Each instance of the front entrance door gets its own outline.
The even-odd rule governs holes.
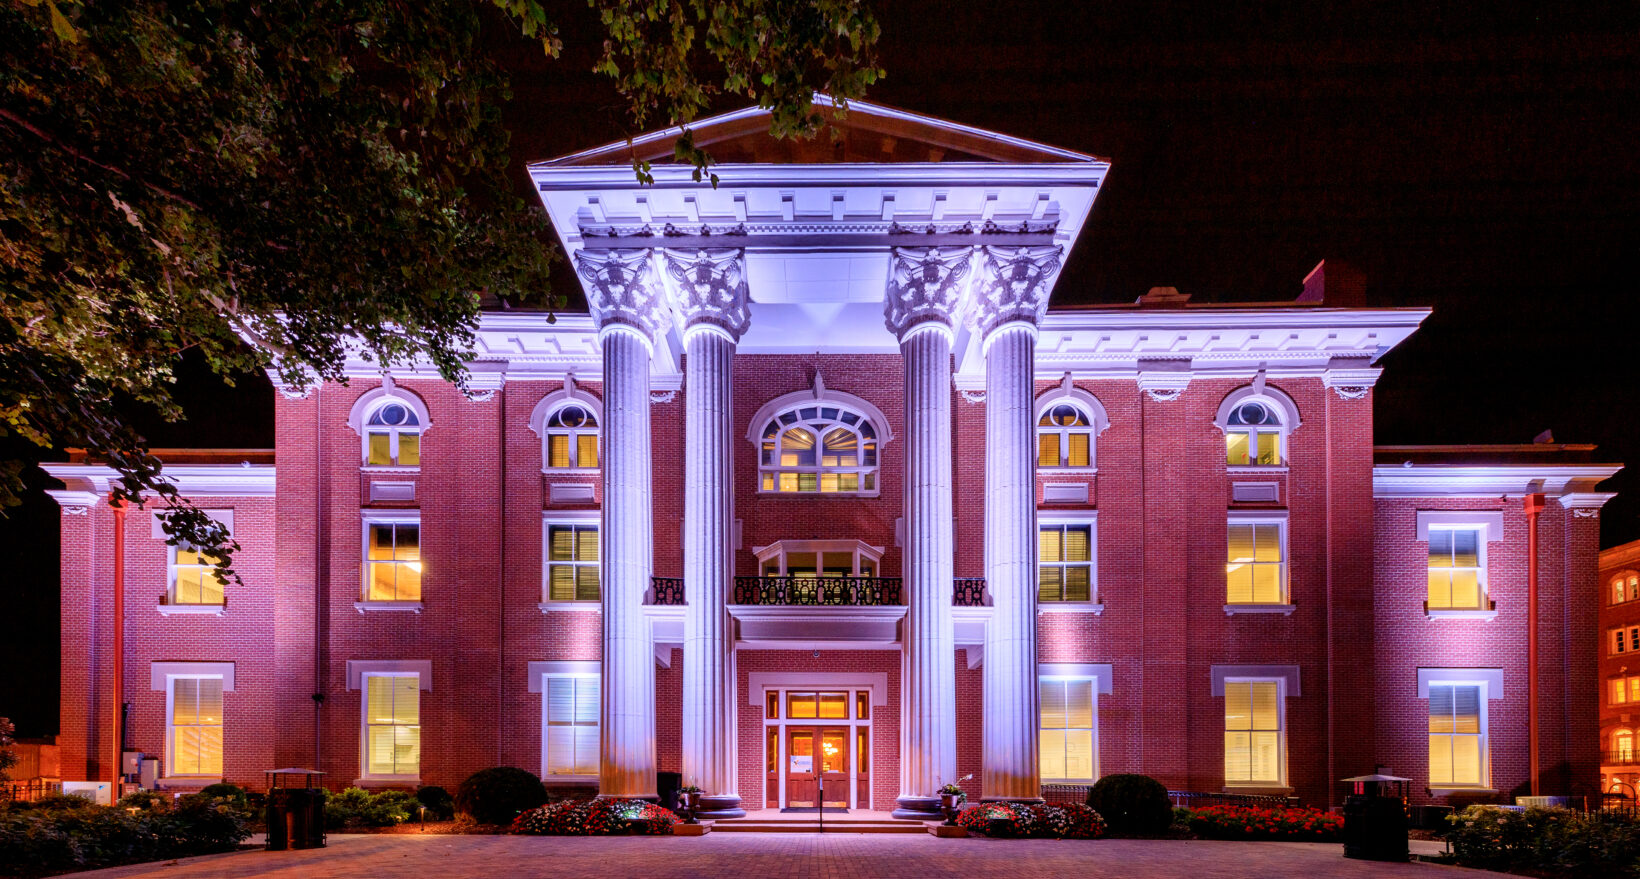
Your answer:
[[[823,798],[823,805],[828,808],[847,808],[849,799],[849,727],[811,727],[787,726],[786,731],[786,787],[788,808],[815,808],[817,798]]]

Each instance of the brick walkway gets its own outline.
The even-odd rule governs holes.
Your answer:
[[[510,877],[630,876],[719,878],[737,876],[815,879],[974,877],[1000,875],[1053,879],[1116,879],[1300,877],[1454,877],[1453,869],[1427,864],[1381,864],[1343,859],[1338,845],[1306,844],[1108,840],[1090,841],[939,840],[929,836],[876,836],[856,834],[713,834],[700,839],[401,835],[336,835],[324,850],[274,853],[254,851],[116,868],[77,875],[103,877],[164,877],[306,879],[378,879],[395,876],[447,879]],[[1499,874],[1463,870],[1462,876],[1485,877]]]

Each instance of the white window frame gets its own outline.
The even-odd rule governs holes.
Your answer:
[[[1077,514],[1038,511],[1037,519],[1037,540],[1040,547],[1040,531],[1046,527],[1088,527],[1090,532],[1090,560],[1086,563],[1090,572],[1090,583],[1089,600],[1085,602],[1060,601],[1056,602],[1038,602],[1038,612],[1092,611],[1101,614],[1104,608],[1100,593],[1099,560],[1098,542],[1099,538],[1098,518],[1096,510]],[[1040,595],[1040,579],[1043,562],[1038,552],[1036,589]]]
[[[1249,464],[1228,464],[1228,450],[1225,456],[1227,471],[1232,472],[1280,472],[1289,466],[1289,446],[1291,435],[1302,423],[1297,405],[1289,396],[1277,389],[1263,384],[1262,376],[1252,384],[1233,391],[1221,402],[1214,420],[1215,425],[1227,436],[1232,433],[1268,432],[1277,434],[1277,464],[1256,464],[1256,439],[1250,440]],[[1241,426],[1228,423],[1233,412],[1246,403],[1260,403],[1278,419],[1278,425]]]
[[[423,725],[419,722],[422,712],[421,693],[428,690],[427,684],[419,671],[391,670],[364,670],[359,673],[359,690],[361,695],[359,767],[361,780],[381,782],[403,782],[420,784],[422,757],[418,743],[417,773],[413,774],[375,774],[370,771],[369,735],[372,724],[369,714],[369,681],[373,678],[412,678],[417,680],[418,722],[415,726],[419,731]]]
[[[543,473],[558,475],[575,474],[594,474],[599,472],[602,453],[602,430],[604,423],[601,401],[590,393],[579,388],[573,377],[568,376],[563,389],[544,396],[532,410],[529,423],[530,428],[541,440],[541,469]],[[587,410],[593,420],[592,428],[548,428],[548,423],[556,413],[571,405],[575,405]],[[550,444],[552,435],[569,435],[570,467],[550,467]],[[579,460],[579,436],[587,434],[595,435],[599,461],[589,466]]]
[[[1061,384],[1036,397],[1033,423],[1036,427],[1037,445],[1033,452],[1038,471],[1051,471],[1057,474],[1068,473],[1097,472],[1097,452],[1098,438],[1109,426],[1109,419],[1101,403],[1090,393],[1074,386],[1068,373]],[[1039,423],[1045,414],[1055,407],[1064,404],[1069,404],[1080,410],[1089,423],[1086,427],[1065,428],[1053,426],[1044,427]],[[1072,466],[1068,464],[1068,435],[1086,433],[1089,438],[1088,464]],[[1060,435],[1060,464],[1053,466],[1040,464],[1040,437],[1045,433],[1055,433]]]
[[[560,783],[574,783],[597,782],[598,774],[551,774],[549,749],[550,693],[549,680],[555,678],[586,679],[597,681],[602,696],[601,664],[595,661],[585,662],[532,662],[528,665],[533,690],[539,692],[541,699],[541,726],[540,777],[545,781],[549,780]],[[601,725],[601,714],[595,725]]]
[[[1640,679],[1640,675],[1620,674],[1613,676],[1609,676],[1605,678],[1606,685],[1604,694],[1607,705],[1612,707],[1634,705],[1640,705],[1640,698],[1634,699],[1627,698],[1635,690],[1635,686],[1632,682],[1636,679]],[[1616,701],[1611,698],[1614,691],[1612,687],[1612,683],[1618,683],[1626,697],[1621,701]]]
[[[371,610],[405,610],[419,613],[423,609],[426,592],[426,573],[425,530],[422,526],[420,510],[363,510],[361,526],[359,600],[355,602],[355,609],[362,613]],[[372,561],[369,557],[370,529],[373,525],[414,525],[418,527],[418,545],[421,558],[416,562],[422,565],[422,600],[369,600],[370,573]],[[410,562],[386,561],[381,563],[404,565]]]
[[[1292,599],[1289,515],[1286,510],[1229,510],[1227,514],[1227,528],[1225,542],[1226,556],[1224,590],[1225,600],[1224,609],[1227,615],[1242,613],[1277,613],[1290,614],[1297,608]],[[1229,602],[1229,560],[1228,527],[1239,525],[1273,525],[1278,526],[1281,558],[1280,565],[1280,579],[1281,601],[1275,602],[1233,603]]]
[[[875,572],[871,577],[882,578],[881,558],[886,548],[881,546],[874,546],[856,539],[839,539],[835,540],[780,540],[764,546],[752,547],[758,562],[758,576],[787,577],[787,558],[790,553],[816,552],[817,566],[823,562],[824,554],[847,552],[851,553],[852,572],[850,576],[856,578],[867,576],[860,573],[862,561],[869,560]],[[763,573],[765,563],[771,559],[779,559],[778,573],[770,575]]]
[[[1489,564],[1490,560],[1490,543],[1503,540],[1503,516],[1501,510],[1487,510],[1419,510],[1416,514],[1416,539],[1426,545],[1420,560],[1420,569],[1426,585],[1424,607],[1426,618],[1430,620],[1478,620],[1489,621],[1496,618],[1497,612],[1490,590]],[[1479,532],[1477,555],[1480,563],[1480,584],[1483,606],[1479,608],[1434,608],[1429,606],[1427,599],[1428,544],[1431,531],[1475,530]]]
[[[600,510],[585,510],[581,511],[555,511],[543,515],[541,533],[541,598],[538,606],[543,613],[552,610],[601,610],[601,598],[606,585],[603,578],[604,541],[605,535],[602,530]],[[553,526],[597,529],[599,540],[599,600],[551,600],[550,567],[553,563],[550,557],[550,540],[551,530]]]
[[[752,443],[758,464],[755,487],[757,494],[799,497],[878,497],[882,489],[883,463],[887,445],[894,438],[889,422],[879,409],[867,401],[853,395],[826,389],[817,377],[815,389],[794,392],[768,401],[754,415],[748,425],[747,440]],[[779,465],[779,440],[789,428],[810,422],[801,415],[803,409],[815,409],[817,419],[821,408],[838,408],[840,416],[825,423],[853,430],[859,443],[859,465],[852,467],[829,467],[820,466],[825,431],[815,431],[816,467],[787,467]],[[765,473],[774,473],[776,487],[780,472],[813,472],[816,476],[816,491],[783,491],[762,487]],[[868,473],[873,477],[873,487],[868,490],[825,492],[819,490],[818,484],[822,473],[857,473],[862,486]],[[777,423],[782,416],[797,411],[798,417],[790,423],[778,423],[776,434],[775,464],[764,464],[762,437],[771,423]],[[864,466],[864,437],[858,426],[863,422],[870,423],[875,433],[877,464]],[[841,420],[841,412],[848,412],[860,419],[850,426]]]
[[[383,386],[365,393],[354,402],[347,423],[359,436],[361,444],[361,470],[376,472],[418,472],[426,451],[424,439],[432,426],[428,408],[419,396],[394,384],[391,378],[384,378]],[[394,403],[405,406],[419,420],[414,429],[390,427],[371,426],[367,423],[377,410]],[[390,432],[390,458],[395,463],[384,465],[373,465],[369,463],[371,431],[380,432],[384,429]],[[423,439],[418,446],[418,465],[401,465],[397,463],[399,456],[399,436],[400,432],[413,432]]]
[[[1640,653],[1640,625],[1631,625],[1608,629],[1608,656],[1630,655]]]
[[[1083,674],[1040,674],[1038,679],[1039,693],[1041,684],[1047,682],[1085,684],[1089,687],[1092,711],[1091,720],[1091,750],[1092,776],[1088,778],[1049,778],[1045,776],[1041,779],[1043,783],[1090,784],[1101,777],[1099,723],[1099,696],[1101,692],[1100,680],[1098,676]],[[1037,722],[1039,752],[1042,747],[1043,734],[1048,730],[1041,725],[1039,704]]]
[[[218,602],[180,602],[177,589],[180,572],[185,569],[200,570],[202,578],[209,572],[214,577],[215,565],[203,563],[199,564],[183,564],[178,562],[178,551],[183,550],[199,553],[197,549],[190,544],[168,545],[168,584],[166,602],[168,607],[215,610],[225,607],[226,601],[226,581],[216,577],[222,588],[222,600]],[[200,553],[202,557],[209,554]]]
[[[1427,732],[1429,713],[1427,704],[1429,697],[1428,686],[1474,686],[1479,688],[1479,749],[1481,760],[1480,772],[1481,780],[1478,785],[1462,785],[1449,783],[1437,785],[1432,776],[1432,768],[1429,764],[1429,754],[1425,754],[1425,773],[1431,793],[1438,796],[1450,792],[1492,792],[1492,763],[1490,753],[1489,700],[1500,697],[1490,693],[1490,681],[1482,677],[1470,678],[1460,675],[1432,675],[1420,681],[1420,696],[1426,703],[1424,710],[1425,741],[1431,733]],[[1465,733],[1435,734],[1436,735],[1471,735]]]
[[[1463,524],[1431,523],[1428,528],[1428,533],[1443,532],[1454,535],[1459,532],[1472,532],[1476,534],[1477,557],[1477,567],[1476,571],[1479,593],[1479,606],[1472,608],[1453,607],[1437,608],[1429,605],[1426,597],[1426,612],[1435,615],[1438,611],[1444,616],[1449,616],[1451,612],[1489,612],[1492,608],[1488,570],[1489,558],[1488,545],[1488,528],[1483,524]],[[1430,539],[1426,538],[1425,543],[1426,547],[1425,558],[1427,563],[1430,556],[1428,546]],[[1454,566],[1443,570],[1454,571],[1463,569]]]
[[[226,722],[226,695],[232,688],[231,682],[226,675],[219,673],[167,673],[165,677],[165,760],[164,767],[167,779],[195,781],[218,781],[224,777],[224,772],[212,773],[192,773],[184,774],[175,772],[176,762],[175,682],[182,679],[200,680],[211,679],[219,681],[222,687],[223,701],[223,715],[218,725],[223,732],[222,761],[225,769],[227,757]]]
[[[1222,678],[1222,684],[1241,683],[1274,683],[1277,688],[1277,738],[1279,779],[1273,782],[1264,780],[1233,781],[1226,777],[1223,784],[1226,789],[1288,789],[1288,759],[1289,755],[1287,714],[1288,680],[1285,676],[1261,676],[1227,675]],[[1221,739],[1223,733],[1232,732],[1228,727],[1228,697],[1221,691],[1220,695],[1221,701]],[[1221,754],[1221,767],[1227,768],[1229,754]]]

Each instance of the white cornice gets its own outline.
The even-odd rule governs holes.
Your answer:
[[[163,477],[177,486],[179,492],[186,497],[273,497],[275,492],[275,464],[173,464],[164,466]],[[66,484],[68,492],[50,491],[60,503],[79,505],[87,495],[96,498],[107,497],[111,482],[118,477],[112,468],[98,464],[77,464],[45,463],[40,465],[47,473]]]
[[[1535,464],[1467,466],[1426,465],[1376,465],[1373,470],[1374,498],[1433,498],[1450,497],[1479,498],[1516,497],[1537,491],[1562,500],[1563,506],[1583,504],[1593,495],[1609,497],[1611,495],[1591,491],[1598,483],[1616,474],[1622,468],[1611,465],[1569,465]]]

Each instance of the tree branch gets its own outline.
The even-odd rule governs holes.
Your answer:
[[[125,179],[141,185],[158,195],[196,210],[204,211],[199,204],[179,194],[153,183],[137,177],[117,167],[106,164],[95,159],[8,110],[0,107],[0,119],[26,131],[45,141],[61,151],[79,160]]]

